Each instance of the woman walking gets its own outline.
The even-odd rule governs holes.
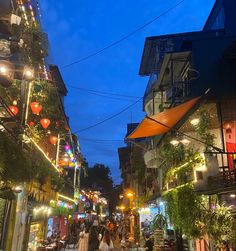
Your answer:
[[[94,223],[92,227],[90,228],[88,242],[88,251],[95,251],[99,249],[99,236],[98,227],[98,223],[94,221]]]
[[[79,236],[79,240],[76,246],[78,249],[78,251],[88,251],[88,247],[89,231],[89,226],[87,226],[89,225],[85,226],[84,230],[80,232]]]
[[[108,251],[113,249],[114,248],[110,233],[107,229],[104,234],[104,236],[100,244],[99,249],[101,251]]]

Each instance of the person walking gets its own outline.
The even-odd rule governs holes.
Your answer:
[[[78,251],[88,251],[88,247],[89,231],[89,226],[86,226],[83,231],[80,232],[79,236],[79,240],[76,246],[78,249]]]
[[[114,248],[113,243],[111,238],[111,234],[110,234],[109,230],[105,230],[103,239],[102,240],[99,246],[99,250],[102,251],[108,251],[113,249]]]
[[[99,249],[99,237],[98,226],[98,222],[99,221],[95,220],[89,231],[88,246],[88,251],[95,251]]]

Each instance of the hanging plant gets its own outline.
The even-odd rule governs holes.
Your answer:
[[[2,132],[0,132],[0,143],[1,141],[0,148],[0,178],[3,183],[16,182],[16,183],[29,181],[33,174],[31,168],[28,158],[26,158],[25,154],[20,146],[18,145],[12,140]]]
[[[201,139],[205,144],[205,151],[207,151],[211,150],[211,146],[215,145],[214,144],[215,136],[209,131],[212,126],[211,123],[211,115],[205,110],[204,110],[200,112],[200,118],[199,123],[196,128],[196,131],[198,135],[199,135]]]

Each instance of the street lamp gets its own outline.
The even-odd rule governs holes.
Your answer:
[[[135,195],[134,194],[133,192],[127,192],[126,196],[127,194],[127,197],[131,198]]]

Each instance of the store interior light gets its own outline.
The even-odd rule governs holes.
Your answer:
[[[0,74],[5,75],[8,71],[7,67],[3,65],[1,65],[0,68]]]
[[[199,124],[200,120],[199,118],[195,118],[190,121],[190,122],[193,126],[197,126]]]
[[[232,198],[236,198],[236,194],[230,194],[231,199]]]
[[[183,145],[187,145],[191,142],[187,139],[185,138],[180,141]]]
[[[179,143],[180,142],[176,139],[172,139],[170,142],[173,146],[177,146]]]
[[[12,191],[16,193],[21,193],[22,192],[22,188],[19,186],[17,186],[13,188]]]

